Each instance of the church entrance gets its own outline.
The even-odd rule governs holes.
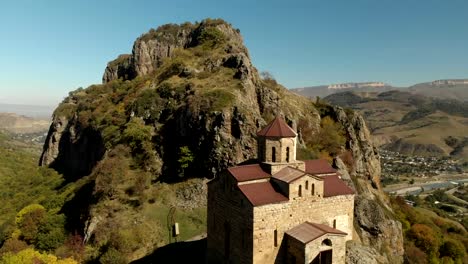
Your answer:
[[[332,264],[332,249],[324,251],[323,251],[318,254],[317,257],[309,264]]]

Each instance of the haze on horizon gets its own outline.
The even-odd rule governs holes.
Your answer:
[[[196,3],[192,1],[124,1],[118,5],[110,0],[96,2],[91,0],[70,2],[53,0],[47,2],[19,0],[3,3],[0,13],[0,30],[4,41],[0,42],[0,103],[56,106],[72,90],[101,82],[101,78],[107,62],[124,53],[130,53],[135,39],[152,28],[168,23],[196,22],[208,17],[224,19],[240,29],[254,63],[260,71],[270,71],[280,83],[290,88],[347,82],[381,81],[396,86],[406,86],[421,82],[443,79],[467,78],[468,47],[468,17],[465,13],[468,8],[468,2],[460,0],[444,1],[430,0],[400,1],[376,1],[370,0],[342,1],[233,1],[221,3],[213,0]]]

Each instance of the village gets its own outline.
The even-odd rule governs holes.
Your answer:
[[[381,149],[380,152],[382,168],[382,183],[385,185],[400,182],[406,180],[414,180],[414,178],[433,178],[441,175],[462,174],[464,170],[461,164],[457,160],[444,156],[438,157],[432,156],[428,157],[418,156],[412,156],[406,155],[396,152]]]

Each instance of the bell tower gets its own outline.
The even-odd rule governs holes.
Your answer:
[[[304,170],[304,162],[296,160],[296,155],[297,133],[290,127],[287,124],[282,117],[277,116],[276,118],[265,127],[257,133],[258,153],[258,159],[264,166],[266,170],[273,174],[278,171],[287,166],[295,167]]]

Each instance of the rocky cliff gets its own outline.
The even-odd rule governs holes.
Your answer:
[[[130,154],[131,160],[128,169],[150,176],[152,183],[162,180],[167,182],[180,181],[189,177],[212,177],[229,166],[256,158],[256,132],[277,114],[282,114],[291,125],[297,129],[302,138],[307,133],[315,134],[320,128],[321,114],[308,99],[291,93],[271,78],[262,79],[252,64],[239,32],[225,21],[208,19],[196,24],[167,25],[151,31],[136,40],[131,55],[122,55],[108,64],[103,76],[103,84],[72,92],[56,110],[41,160],[42,165],[52,167],[65,174],[71,182],[83,177],[88,179],[92,190],[86,193],[94,197],[92,204],[85,206],[80,215],[81,227],[92,240],[100,240],[99,231],[128,211],[128,206],[105,213],[108,207],[134,200],[134,192],[127,178],[113,178],[103,171],[121,167]],[[349,175],[349,183],[359,193],[356,203],[356,224],[358,246],[349,245],[354,258],[363,252],[376,252],[374,261],[385,263],[402,262],[403,246],[400,224],[392,219],[392,214],[379,184],[380,170],[379,155],[370,140],[370,135],[362,118],[354,113],[345,113],[342,109],[331,107],[328,112],[346,131],[347,144],[344,148],[351,154],[353,162],[347,163],[336,157],[335,163],[344,175]],[[160,198],[157,193],[154,198],[139,200],[134,215],[138,215],[143,204]],[[148,193],[154,185],[145,185],[141,192]],[[114,183],[117,187],[108,189]]]
[[[358,194],[355,201],[355,228],[358,234],[362,244],[358,246],[353,242],[348,246],[347,263],[362,263],[361,259],[365,256],[355,257],[362,253],[362,245],[370,246],[374,249],[373,260],[366,256],[368,263],[403,263],[402,256],[404,252],[403,245],[403,237],[401,223],[395,220],[387,198],[383,192],[380,183],[380,177],[381,173],[380,160],[377,149],[373,144],[371,137],[363,118],[355,112],[345,112],[341,107],[334,107],[334,113],[338,121],[342,124],[345,129],[348,140],[346,148],[352,153],[352,165],[346,166],[339,156],[334,161],[335,165],[341,172],[345,179],[349,176],[348,181]]]

